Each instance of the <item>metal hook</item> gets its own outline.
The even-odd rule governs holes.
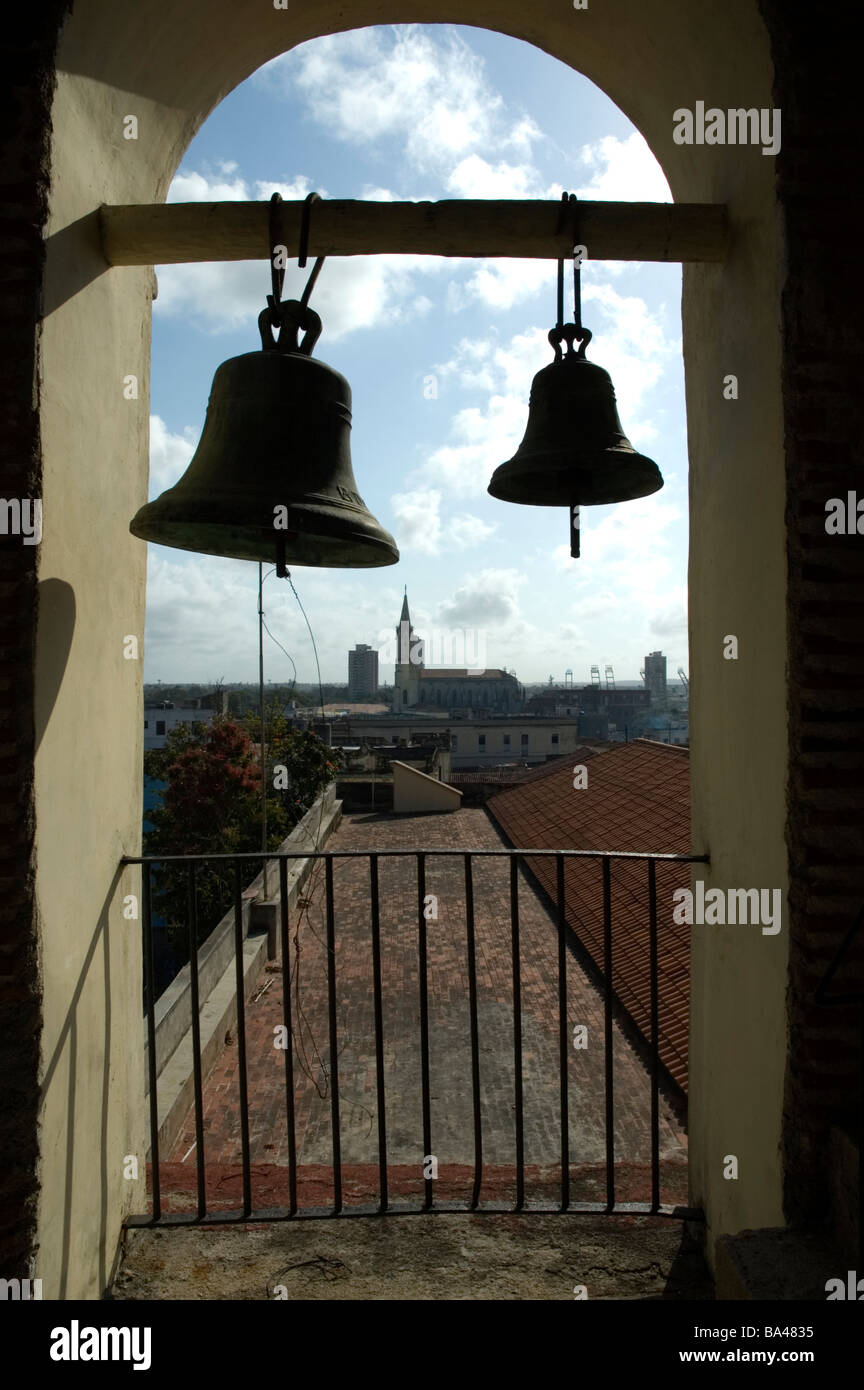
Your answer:
[[[268,307],[259,318],[259,326],[262,336],[262,348],[273,348],[277,346],[272,330],[279,329],[281,343],[283,327],[289,323],[306,329],[303,342],[292,350],[310,353],[321,331],[321,319],[308,308],[308,301],[326,257],[318,257],[300,300],[286,303],[282,300],[285,268],[276,266],[276,249],[285,245],[282,215],[282,196],[275,191],[270,198],[269,227],[271,273],[271,293],[267,298]],[[321,197],[316,191],[305,198],[302,212],[298,260],[299,268],[306,267],[311,203]],[[291,316],[299,311],[299,318]],[[267,326],[261,322],[266,316]]]
[[[306,267],[308,246],[311,205],[315,200],[320,201],[320,195],[316,192],[311,192],[305,197],[301,218],[300,241],[298,255],[298,267],[302,269]]]
[[[301,219],[300,240],[298,254],[298,268],[305,268],[308,257],[308,242],[312,202],[322,200],[317,192],[310,192],[304,201]],[[300,300],[301,305],[306,308],[313,289],[326,257],[321,256],[316,259],[315,264]]]

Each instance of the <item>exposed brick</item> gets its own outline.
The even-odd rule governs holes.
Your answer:
[[[775,63],[774,104],[783,110],[783,147],[777,159],[777,186],[786,242],[787,278],[782,297],[784,407],[788,494],[787,515],[790,775],[787,814],[790,884],[789,1056],[784,1123],[785,1196],[788,1216],[797,1221],[818,1218],[825,1203],[824,1152],[830,1118],[853,1107],[860,1084],[857,1025],[851,1011],[813,1008],[816,962],[823,970],[841,942],[864,897],[864,867],[859,843],[864,775],[860,753],[860,702],[864,681],[864,649],[856,636],[864,627],[864,610],[853,587],[864,571],[864,537],[830,536],[824,531],[825,502],[864,481],[861,458],[864,418],[859,366],[864,354],[859,279],[861,196],[848,180],[850,141],[859,124],[856,44],[852,40],[853,15],[844,6],[821,12],[814,25],[812,7],[801,0],[760,0]],[[855,834],[836,834],[833,855],[826,852],[826,831],[845,826]],[[859,973],[851,961],[842,976],[846,984]]]
[[[14,730],[15,757],[4,764],[0,798],[0,853],[6,877],[13,876],[29,896],[26,910],[15,915],[15,950],[0,957],[2,1007],[0,1033],[0,1173],[10,1173],[15,1195],[0,1202],[0,1275],[20,1275],[32,1254],[35,1235],[40,994],[32,872],[33,792],[33,645],[36,621],[35,547],[19,547],[0,556],[0,583],[13,607],[4,607],[3,645],[12,649],[4,652],[0,715],[4,728]],[[3,496],[37,496],[41,493],[38,418],[33,401],[47,201],[51,101],[54,78],[53,57],[62,18],[70,6],[63,0],[47,0],[38,6],[13,8],[4,18],[0,58],[0,89],[4,94],[0,164],[3,246],[0,256],[0,318],[4,325],[0,354],[0,472]]]

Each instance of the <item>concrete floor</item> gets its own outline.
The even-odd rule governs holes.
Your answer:
[[[573,1301],[575,1286],[584,1286],[588,1300],[712,1300],[714,1291],[694,1231],[677,1220],[639,1217],[474,1215],[440,1215],[310,1220],[245,1228],[135,1230],[128,1232],[126,1253],[112,1293],[115,1300],[463,1301]]]

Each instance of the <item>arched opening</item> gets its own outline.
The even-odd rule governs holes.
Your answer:
[[[68,631],[68,610],[46,608],[40,619],[37,706],[47,721],[36,770],[37,841],[54,859],[40,889],[46,986],[44,1054],[50,1061],[43,1112],[44,1173],[40,1220],[48,1283],[85,1296],[99,1284],[84,1250],[69,1252],[69,1217],[113,1251],[120,1217],[133,1199],[121,1159],[144,1143],[136,939],[114,932],[110,955],[89,948],[104,915],[120,924],[123,895],[135,892],[134,874],[115,881],[119,858],[138,849],[140,738],[140,683],[135,665],[123,657],[123,637],[143,631],[144,561],[126,527],[145,496],[149,318],[152,277],[148,270],[107,270],[100,258],[94,209],[101,204],[161,200],[191,136],[222,96],[268,59],[316,35],[384,21],[468,22],[532,42],[599,84],[646,136],[678,200],[726,202],[737,234],[725,265],[684,268],[683,319],[691,477],[690,605],[692,680],[694,846],[711,850],[711,886],[788,883],[783,829],[786,776],[784,490],[780,392],[779,251],[772,161],[753,151],[674,145],[672,112],[707,95],[720,106],[772,106],[769,47],[756,4],[739,0],[715,12],[656,14],[632,0],[610,12],[548,6],[528,17],[515,5],[434,3],[328,3],[282,11],[220,0],[176,6],[152,0],[119,15],[106,0],[71,15],[58,54],[41,370],[44,511],[65,517],[62,529],[45,529],[41,575],[72,586],[78,606],[69,663],[53,709],[47,658]],[[691,1144],[694,1199],[706,1205],[712,1234],[782,1220],[779,1145],[786,1034],[784,1006],[787,937],[741,941],[734,952],[706,936],[694,941]],[[77,1068],[102,1050],[113,1092],[83,1083],[74,1106]],[[83,1154],[99,1132],[104,1153],[100,1185],[90,1183],[87,1161],[65,1164],[71,1144]],[[725,1184],[715,1155],[723,1149],[750,1161],[747,1183]],[[722,396],[722,381],[731,370],[749,385],[732,409]],[[81,999],[76,1052],[68,1034],[68,999]],[[723,661],[721,640],[730,632],[739,638],[739,663]],[[139,139],[125,142],[122,121],[131,112],[139,116]],[[138,401],[123,398],[123,378],[138,377]],[[84,720],[95,730],[85,750],[78,742]]]

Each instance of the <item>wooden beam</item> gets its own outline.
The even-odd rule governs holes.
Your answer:
[[[424,254],[452,257],[559,259],[571,255],[574,238],[567,231],[556,236],[561,204],[553,201],[456,200],[436,202],[382,202],[324,199],[311,207],[309,255],[350,256],[378,254]],[[102,206],[100,216],[104,255],[111,266],[268,259],[268,201]],[[716,262],[724,260],[727,242],[727,212],[723,205],[670,203],[579,201],[576,241],[587,246],[587,259],[680,262]],[[296,257],[303,202],[287,201],[282,204],[282,228],[290,259]]]

